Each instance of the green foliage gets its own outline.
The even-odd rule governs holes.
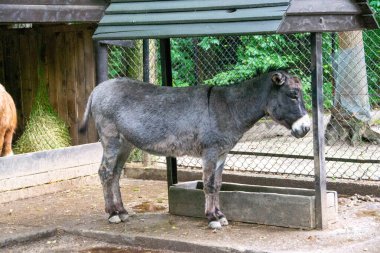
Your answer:
[[[193,69],[195,68],[192,50],[194,46],[192,39],[173,39],[171,43],[171,51],[172,63],[175,69],[172,73],[173,77],[173,86],[177,87],[181,87],[193,85],[195,82],[195,77]]]
[[[206,51],[212,48],[212,46],[219,46],[221,43],[220,39],[219,39],[215,37],[205,37],[199,42],[198,46],[199,46],[204,50]]]
[[[309,34],[296,34],[292,35],[239,36],[237,41],[233,41],[236,51],[235,59],[230,58],[226,61],[221,60],[228,52],[226,48],[233,51],[234,47],[228,44],[227,37],[207,37],[200,39],[196,45],[192,39],[182,39],[174,40],[172,45],[173,61],[173,74],[175,86],[185,86],[192,85],[196,81],[194,57],[193,54],[195,46],[198,47],[199,55],[208,55],[202,60],[213,62],[212,69],[217,69],[216,73],[209,77],[204,74],[200,77],[204,84],[221,86],[233,84],[250,78],[269,69],[282,68],[287,68],[292,74],[296,75],[301,79],[303,86],[303,91],[307,109],[311,111],[311,103],[310,50]],[[380,50],[380,30],[366,32],[364,38],[367,61],[367,69],[370,93],[372,106],[380,105],[379,87],[380,77],[380,65],[376,64],[379,60]],[[333,83],[334,79],[332,64],[333,53],[337,51],[338,45],[337,34],[334,39],[331,33],[323,34],[324,87],[324,106],[327,111],[333,107],[334,95]],[[212,71],[205,67],[201,66],[206,71]],[[376,4],[380,5],[378,0]]]
[[[143,160],[143,151],[137,148],[134,148],[130,154],[127,160],[127,162],[142,162]]]
[[[112,46],[109,48],[108,61],[108,75],[111,79],[114,78],[121,76],[124,76],[124,74],[122,70],[125,68],[123,61],[123,49],[122,47]]]
[[[232,69],[218,73],[212,79],[205,80],[205,84],[214,85],[228,85],[248,79],[254,76],[258,73],[264,72],[268,69],[273,68],[283,68],[288,67],[292,60],[290,57],[284,56],[277,53],[279,49],[280,45],[284,43],[284,36],[273,35],[271,36],[256,36],[248,37],[244,36],[240,38],[240,44],[237,51],[237,61],[236,65],[232,67]]]
[[[117,46],[108,46],[108,74],[109,78],[114,78],[127,76],[136,79],[142,79],[142,40],[135,40],[134,43],[134,47],[130,48]]]
[[[367,77],[369,88],[369,94],[371,99],[371,103],[373,107],[380,107],[380,65],[378,64],[380,60],[380,28],[375,30],[371,30],[364,32],[363,37],[365,48],[366,59],[367,69]],[[378,23],[380,23],[380,0],[370,0],[369,3],[375,13],[375,16]]]
[[[371,6],[375,13],[378,13],[380,9],[380,1],[378,0],[369,0],[369,5]]]

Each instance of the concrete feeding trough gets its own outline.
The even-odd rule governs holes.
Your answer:
[[[220,204],[223,211],[229,220],[278,226],[296,228],[312,229],[316,227],[315,214],[315,191],[310,189],[249,185],[230,183],[223,183],[220,194]],[[169,211],[171,214],[195,217],[204,217],[204,202],[203,183],[199,181],[193,181],[175,184],[169,188]],[[337,193],[334,191],[327,191],[327,211],[329,223],[336,219],[338,207],[337,198]]]

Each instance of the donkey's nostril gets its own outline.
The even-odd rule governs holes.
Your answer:
[[[304,132],[309,132],[310,131],[310,127],[308,126],[304,126]]]

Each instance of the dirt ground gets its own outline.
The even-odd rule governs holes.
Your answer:
[[[31,243],[11,246],[0,248],[0,251],[9,252],[117,252],[155,253],[159,251],[125,247],[131,241],[138,242],[159,249],[159,242],[168,249],[178,251],[201,252],[219,252],[205,249],[221,247],[227,252],[370,252],[376,253],[380,252],[380,204],[379,199],[364,197],[348,197],[339,199],[339,219],[326,230],[322,231],[314,230],[302,230],[233,222],[222,230],[214,231],[207,228],[205,219],[201,219],[168,215],[167,182],[158,181],[121,179],[121,186],[124,203],[131,216],[128,222],[119,224],[108,224],[104,211],[102,191],[100,183],[94,178],[94,184],[75,188],[62,192],[6,203],[0,205],[0,241],[40,229],[56,227],[73,233],[63,233]],[[201,245],[201,248],[193,248],[187,245]]]

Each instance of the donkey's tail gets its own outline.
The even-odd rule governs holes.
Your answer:
[[[91,93],[88,99],[88,100],[84,114],[82,121],[79,128],[79,133],[84,134],[87,130],[88,120],[91,113],[91,109],[92,99],[93,93]]]

